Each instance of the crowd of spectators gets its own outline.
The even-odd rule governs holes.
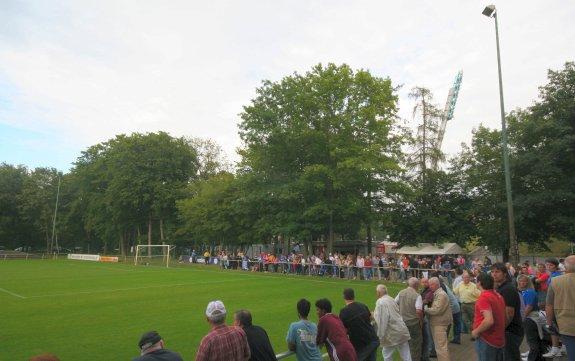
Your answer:
[[[478,361],[542,361],[546,358],[566,355],[569,361],[575,361],[575,255],[562,260],[551,258],[533,268],[527,262],[517,267],[502,263],[495,263],[478,271],[476,267],[468,267],[463,263],[455,266],[455,276],[452,282],[438,270],[431,269],[428,274],[420,278],[413,276],[407,280],[407,286],[392,299],[383,283],[376,286],[377,300],[372,311],[363,303],[356,301],[354,289],[345,289],[342,294],[345,305],[338,315],[332,312],[332,302],[326,298],[315,301],[318,325],[308,319],[312,303],[302,298],[296,304],[298,318],[287,329],[286,343],[289,350],[294,351],[298,361],[320,361],[322,357],[320,350],[324,345],[331,361],[375,361],[380,346],[384,361],[391,361],[395,352],[404,361],[427,361],[434,357],[439,361],[451,361],[448,343],[461,344],[461,334],[469,334],[474,343]],[[211,301],[204,313],[211,329],[201,342],[196,354],[196,361],[276,361],[276,356],[266,332],[263,328],[252,324],[252,314],[247,310],[235,311],[231,327],[226,324],[227,310],[221,301]],[[144,333],[138,344],[142,354],[132,361],[181,361],[182,357],[175,352],[166,349],[162,337],[155,331]],[[530,351],[520,354],[520,346],[525,338]],[[57,357],[45,360],[57,361]],[[32,358],[36,361],[45,359]]]
[[[409,277],[428,277],[430,271],[435,271],[447,278],[449,283],[452,283],[454,269],[466,269],[476,274],[488,271],[492,263],[490,258],[486,256],[483,260],[465,257],[461,255],[457,256],[448,255],[420,256],[393,254],[376,255],[370,254],[319,253],[305,256],[304,254],[294,250],[288,254],[263,252],[251,258],[243,251],[231,252],[225,250],[212,254],[206,250],[201,258],[194,249],[190,256],[181,256],[180,263],[185,261],[193,263],[215,264],[224,269],[258,272],[271,272],[276,273],[321,276],[350,279],[400,281],[406,282]]]

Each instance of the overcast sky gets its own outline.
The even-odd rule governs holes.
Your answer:
[[[400,116],[410,121],[413,104],[406,96],[413,86],[426,86],[432,90],[438,103],[443,105],[457,71],[464,70],[463,81],[454,119],[448,124],[443,150],[452,155],[459,152],[461,142],[469,142],[473,128],[481,124],[500,127],[494,22],[480,14],[487,2],[465,0],[457,1],[360,1],[260,0],[200,1],[116,0],[24,1],[0,0],[0,162],[31,166],[51,166],[66,171],[85,148],[121,133],[142,132],[164,130],[175,136],[195,136],[212,138],[221,144],[231,160],[238,160],[234,150],[240,145],[237,126],[242,106],[248,104],[263,79],[277,80],[296,71],[305,72],[315,64],[332,62],[370,70],[375,76],[390,77],[394,85],[400,85]],[[498,2],[506,110],[528,106],[536,99],[539,86],[546,82],[547,69],[559,69],[575,55],[575,1],[525,1],[506,0]]]

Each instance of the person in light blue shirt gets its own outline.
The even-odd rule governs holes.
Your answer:
[[[321,361],[322,359],[320,351],[316,344],[317,328],[316,324],[307,320],[311,305],[309,301],[305,299],[298,300],[297,307],[298,315],[300,320],[296,322],[291,323],[289,327],[286,339],[289,350],[296,352],[297,361]]]

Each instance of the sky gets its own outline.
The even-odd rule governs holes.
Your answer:
[[[472,130],[481,124],[493,128],[500,128],[499,101],[494,21],[480,14],[488,2],[464,0],[341,1],[337,0],[214,0],[206,1],[184,0],[84,0],[32,1],[0,0],[0,162],[30,166],[50,166],[66,172],[84,149],[122,133],[164,131],[176,136],[211,138],[220,144],[231,161],[239,160],[235,150],[242,144],[238,134],[239,113],[255,96],[255,91],[264,79],[276,81],[295,72],[304,73],[318,63],[348,64],[355,69],[366,69],[376,76],[389,77],[398,88],[400,115],[411,127],[413,102],[407,95],[414,86],[424,86],[432,90],[436,101],[442,108],[457,71],[463,70],[463,80],[453,120],[448,123],[442,150],[454,156],[471,140]],[[498,8],[504,90],[506,111],[531,105],[537,98],[539,86],[545,84],[548,69],[560,69],[566,61],[573,61],[575,52],[575,1],[506,0],[495,3]]]

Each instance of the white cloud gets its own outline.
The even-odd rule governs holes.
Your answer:
[[[395,84],[403,84],[400,94],[401,116],[410,117],[412,105],[406,95],[414,85],[430,87],[442,106],[456,71],[464,69],[464,79],[454,119],[448,126],[443,149],[452,154],[458,151],[460,142],[469,141],[472,128],[481,123],[499,127],[499,110],[493,21],[481,15],[483,4],[466,1],[402,2],[360,1],[224,1],[202,2],[178,1],[111,1],[62,1],[58,3],[11,2],[0,15],[0,61],[0,85],[9,83],[12,90],[10,110],[0,110],[0,122],[26,129],[54,129],[77,146],[77,154],[71,155],[71,162],[84,147],[122,133],[164,130],[176,135],[211,137],[218,141],[233,158],[234,148],[240,145],[236,126],[241,107],[249,102],[262,79],[276,80],[295,71],[304,72],[318,62],[347,63],[356,68],[367,68],[377,75],[390,77]],[[567,0],[548,3],[512,0],[499,3],[506,109],[528,106],[537,95],[537,86],[544,83],[547,68],[560,68],[565,61],[573,59],[575,3]]]

